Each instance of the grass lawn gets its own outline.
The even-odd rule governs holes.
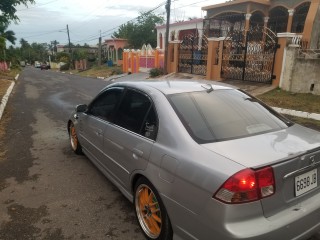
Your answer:
[[[118,66],[109,67],[107,66],[99,66],[101,67],[96,66],[84,71],[71,70],[73,71],[67,71],[81,76],[90,77],[105,77],[105,78],[109,77],[113,75],[117,75],[122,73],[122,68]]]
[[[5,79],[14,80],[14,79],[18,73],[19,74],[22,71],[18,69],[12,69],[9,71],[1,71],[0,69],[0,79]]]
[[[300,111],[315,113],[320,113],[320,96],[318,95],[299,93],[293,93],[289,92],[279,89],[275,89],[273,90],[268,92],[264,94],[256,96],[258,97],[258,98],[270,106],[295,110]]]

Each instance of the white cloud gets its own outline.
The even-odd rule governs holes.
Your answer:
[[[66,25],[69,24],[71,42],[82,44],[86,43],[93,44],[97,43],[100,30],[106,35],[104,38],[108,38],[117,29],[113,29],[130,20],[138,16],[141,13],[152,9],[167,1],[163,0],[151,1],[135,0],[36,0],[36,5],[29,5],[29,9],[24,6],[19,6],[17,13],[21,21],[16,25],[11,23],[10,29],[14,31],[18,40],[25,38],[29,43],[36,42],[48,42],[56,40],[63,44],[67,43]],[[200,6],[212,5],[212,1],[208,0],[172,0],[171,9],[171,21],[186,20],[190,17],[203,17],[203,13]],[[156,13],[165,13],[165,9],[163,5],[162,7],[156,10]],[[214,3],[225,2],[222,0],[218,0]],[[64,29],[64,31],[57,31],[60,30]]]

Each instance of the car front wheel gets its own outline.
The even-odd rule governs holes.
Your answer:
[[[82,149],[77,136],[75,127],[73,123],[71,121],[69,128],[69,133],[70,143],[73,151],[77,154],[82,154]]]
[[[168,215],[159,195],[156,190],[153,186],[147,179],[142,177],[137,182],[135,186],[135,191],[134,202],[136,215],[140,226],[145,236],[150,240],[168,240],[172,239],[173,234],[172,229]]]

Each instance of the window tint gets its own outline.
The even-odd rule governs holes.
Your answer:
[[[216,90],[209,92],[206,91],[189,93],[177,94],[169,96],[170,101],[182,122],[193,138],[200,143],[219,141],[247,136],[281,129],[287,127],[286,123],[276,116],[255,99],[237,90]]]
[[[89,106],[89,110],[88,113],[92,115],[103,119],[108,121],[112,121],[113,119],[114,111],[117,105],[117,104],[120,100],[123,90],[122,88],[113,88],[104,92],[95,99],[93,103]]]
[[[136,133],[140,134],[148,112],[151,106],[151,102],[147,96],[139,92],[132,90],[128,89],[121,103],[117,112],[117,115],[115,123],[120,126]]]

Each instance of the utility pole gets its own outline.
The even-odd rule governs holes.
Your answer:
[[[166,6],[167,18],[166,26],[165,41],[165,50],[164,67],[164,74],[167,74],[168,72],[168,52],[169,36],[169,32],[170,16],[171,0],[167,0]]]
[[[101,46],[102,48],[101,43],[102,40],[101,35],[101,29],[100,32],[99,42],[98,55],[98,66],[101,66]]]
[[[71,45],[69,31],[68,24],[67,26],[67,32],[68,36],[69,48],[70,59],[69,60],[70,67],[73,68],[71,67],[72,63],[72,56]]]

